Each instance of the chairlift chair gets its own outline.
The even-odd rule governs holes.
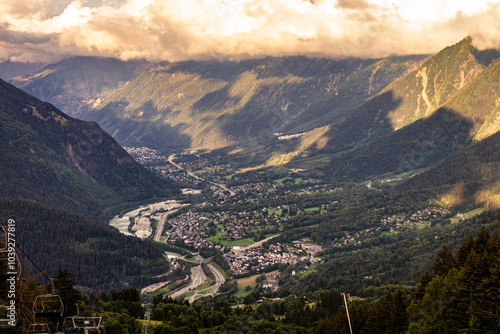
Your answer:
[[[68,317],[64,320],[63,327],[64,334],[104,334],[104,328],[101,323],[103,317],[91,317],[75,316],[71,316],[73,317]]]
[[[43,323],[35,323],[30,325],[28,329],[27,334],[44,334],[48,333],[49,334],[51,333],[49,328],[47,324]]]
[[[58,318],[62,316],[64,311],[64,305],[62,300],[60,296],[54,293],[55,289],[53,280],[51,278],[52,288],[52,294],[38,295],[35,299],[33,306],[33,311],[35,318]]]

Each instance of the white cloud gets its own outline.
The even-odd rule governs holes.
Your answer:
[[[471,33],[481,46],[499,46],[499,2],[490,4],[485,0],[463,2],[446,0],[417,2],[405,0],[162,0],[83,0],[79,1],[63,0],[45,1],[45,6],[32,6],[32,0],[3,0],[0,8],[5,14],[0,19],[5,34],[0,34],[0,57],[19,57],[25,52],[24,59],[43,56],[48,57],[78,54],[112,56],[128,59],[145,57],[154,60],[171,60],[215,58],[232,58],[301,54],[340,57],[352,56],[365,57],[380,57],[392,54],[433,53]]]

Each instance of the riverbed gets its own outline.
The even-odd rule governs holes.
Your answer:
[[[130,224],[130,217],[134,217],[134,218],[138,215],[140,211],[144,210],[144,207],[141,207],[126,213],[120,218],[118,215],[111,219],[109,225],[114,227],[118,229],[122,234],[129,235],[135,235],[128,231],[128,227]]]

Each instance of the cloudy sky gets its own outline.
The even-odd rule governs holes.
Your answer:
[[[339,57],[353,56],[362,57],[377,57],[421,53],[433,53],[470,35],[478,48],[500,47],[500,1],[474,0],[229,0],[0,0],[0,60],[35,61],[53,61],[73,55],[94,55],[118,57],[123,59],[146,58],[150,60],[221,59],[237,59],[270,55],[305,55]]]

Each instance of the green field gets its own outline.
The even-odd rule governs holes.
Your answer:
[[[183,298],[188,298],[195,294],[195,291],[192,291],[188,292],[180,296],[181,300]]]
[[[477,208],[465,213],[464,214],[464,218],[467,219],[474,217],[484,212],[484,208]]]
[[[149,327],[150,329],[154,329],[155,328],[161,324],[163,324],[163,321],[159,321],[151,320],[149,322]],[[146,320],[138,319],[136,319],[135,322],[135,328],[138,329],[138,330],[142,328],[143,324]]]
[[[420,225],[412,225],[406,226],[407,228],[420,230],[428,226],[431,226],[429,225],[424,225],[418,224]],[[422,221],[423,223],[427,223],[427,224],[431,222],[429,221]]]
[[[271,216],[273,214],[277,214],[275,215],[281,216],[283,210],[281,209],[274,210],[268,209],[268,215]]]
[[[276,179],[273,181],[279,184],[283,183],[286,180],[294,180],[294,184],[297,184],[295,185],[302,183],[302,178],[295,178],[295,179],[291,177],[283,177],[285,178]]]
[[[197,291],[206,289],[210,287],[210,284],[208,283],[204,283],[195,288],[196,291],[197,289]]]
[[[309,266],[305,272],[299,274],[301,278],[302,277],[306,276],[308,275],[314,272],[315,272],[319,271],[317,270],[315,265],[311,265],[313,266]]]
[[[227,235],[227,232],[217,232],[215,236],[212,236],[205,239],[205,240],[210,241],[216,243],[221,243],[225,240],[221,240],[221,236],[223,235]],[[219,227],[219,225],[216,226]]]
[[[254,243],[254,240],[250,239],[242,239],[229,241],[227,240],[221,239],[221,236],[227,234],[227,232],[217,232],[217,234],[208,238],[205,240],[210,241],[215,243],[219,243],[223,245],[228,247],[241,246],[246,246],[250,245]]]
[[[451,223],[457,223],[463,220],[464,219],[468,219],[476,216],[484,212],[484,208],[477,208],[463,214],[463,219],[457,216],[450,218]]]
[[[198,260],[193,258],[193,260],[189,260],[184,258],[183,261],[193,264],[199,264],[202,263]]]
[[[208,293],[211,289],[212,288],[208,288],[204,290],[197,292],[200,294],[204,294]]]
[[[241,246],[247,246],[253,244],[255,241],[252,239],[246,238],[248,239],[243,239],[231,241],[222,240],[221,243],[222,244],[228,247]]]
[[[253,284],[242,285],[238,285],[238,287],[237,291],[233,296],[236,298],[241,298],[246,296],[253,292],[256,287],[257,283],[251,283]],[[248,286],[252,287],[251,288],[250,290],[246,291],[245,292],[245,288]]]

